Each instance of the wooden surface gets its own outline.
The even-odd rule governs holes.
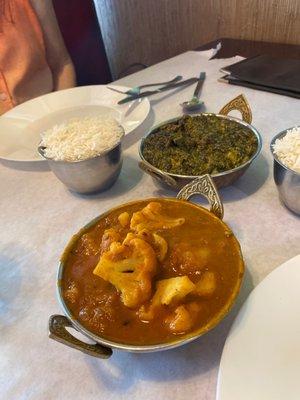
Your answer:
[[[300,0],[153,0],[94,0],[96,6],[106,49],[112,72],[114,78],[132,63],[139,62],[150,65],[171,57],[188,50],[194,49],[203,44],[220,37],[227,37],[260,41],[300,44]]]
[[[221,38],[201,46],[196,49],[200,51],[209,49],[213,47],[216,47],[219,42],[222,46],[218,53],[212,58],[227,58],[239,55],[247,58],[255,56],[261,54],[267,54],[275,57],[279,57],[300,59],[300,45],[293,45],[289,44],[275,43],[252,41],[237,39]]]

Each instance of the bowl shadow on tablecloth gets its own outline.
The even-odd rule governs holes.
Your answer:
[[[237,201],[241,200],[253,194],[259,190],[267,180],[269,176],[269,166],[267,161],[265,157],[261,154],[258,159],[253,162],[243,176],[233,183],[233,185],[220,190],[220,195],[224,203],[228,202]]]
[[[24,304],[24,297],[19,295],[23,286],[23,290],[26,283],[24,283],[24,270],[22,273],[21,262],[17,262],[23,258],[25,253],[24,249],[20,248],[13,243],[12,243],[5,247],[3,252],[0,256],[0,291],[1,295],[0,300],[0,325],[2,328],[3,332],[13,327],[13,325],[17,320],[19,321],[26,316],[26,309],[29,310],[31,306],[31,302],[34,298],[34,296],[27,296],[26,300],[26,304]],[[30,286],[34,287],[35,282],[33,277],[30,277]],[[8,255],[13,253],[13,257]]]
[[[123,393],[131,388],[140,382],[172,382],[189,379],[194,376],[198,376],[206,374],[210,370],[218,368],[224,344],[229,331],[234,319],[243,303],[249,294],[253,287],[252,278],[248,270],[246,270],[243,284],[239,295],[235,305],[228,316],[214,329],[198,339],[191,343],[178,348],[166,351],[153,353],[140,354],[121,352],[115,351],[109,360],[100,360],[86,356],[85,360],[100,390],[104,387],[109,391]],[[150,386],[148,390],[152,390]]]
[[[143,173],[138,166],[138,161],[129,155],[125,154],[123,161],[123,166],[120,175],[117,180],[111,188],[105,191],[93,194],[84,195],[71,191],[68,192],[77,197],[86,200],[94,201],[96,199],[108,199],[120,196],[130,191],[139,183],[143,176]]]
[[[266,181],[269,175],[269,168],[268,163],[265,157],[262,154],[248,169],[245,174],[230,186],[223,188],[218,190],[220,197],[223,203],[238,201],[242,200],[247,197],[250,196],[260,189]],[[154,194],[155,196],[172,197],[176,197],[176,192],[162,187],[157,183],[157,189]],[[199,195],[200,196],[194,196],[194,200],[191,200],[197,202],[202,205],[207,203],[206,199]]]
[[[0,160],[0,163],[4,166],[11,169],[23,171],[34,172],[49,172],[50,168],[47,162],[47,161],[44,160],[32,162],[10,161],[6,160]]]

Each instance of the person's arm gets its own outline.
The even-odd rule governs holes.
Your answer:
[[[71,59],[65,46],[57,21],[51,0],[31,0],[32,5],[39,19],[43,31],[46,50],[46,55],[48,63],[53,75],[54,83],[54,90],[60,90],[76,86],[76,79],[74,67]]]

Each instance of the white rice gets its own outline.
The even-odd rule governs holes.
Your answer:
[[[287,131],[286,135],[280,139],[277,139],[273,146],[274,155],[275,154],[281,162],[283,164],[289,168],[299,173],[300,173],[300,127],[296,127]]]
[[[45,147],[44,153],[46,157],[56,160],[71,161],[76,161],[85,160],[102,154],[118,144],[124,134],[123,128],[118,124],[116,120],[110,117],[86,117],[84,118],[74,118],[62,124],[54,126],[41,134],[42,139],[40,145]]]

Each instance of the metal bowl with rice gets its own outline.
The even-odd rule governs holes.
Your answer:
[[[38,148],[39,154],[48,161],[49,166],[58,179],[69,189],[78,193],[84,194],[88,194],[106,190],[114,184],[120,173],[122,165],[122,155],[121,142],[124,135],[124,130],[113,118],[107,117],[87,117],[79,119],[72,119],[63,124],[55,126],[42,134],[42,139]]]
[[[287,129],[275,135],[271,142],[270,147],[274,160],[274,179],[280,198],[286,207],[300,216],[300,126]]]

